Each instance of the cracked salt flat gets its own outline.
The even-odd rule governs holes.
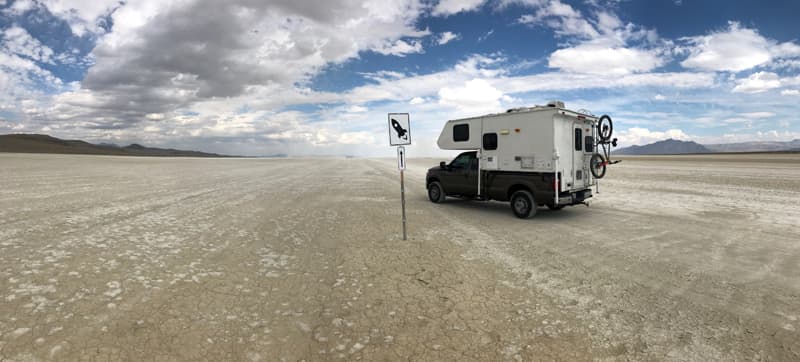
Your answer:
[[[797,229],[790,223],[799,211],[788,200],[795,199],[799,173],[790,166],[769,170],[778,184],[773,193],[750,192],[761,171],[750,165],[732,167],[716,164],[699,168],[685,162],[625,163],[604,184],[603,192],[590,209],[565,209],[559,214],[542,211],[535,220],[521,222],[510,216],[506,205],[451,200],[439,206],[425,200],[424,169],[439,160],[411,163],[406,174],[410,240],[398,240],[395,164],[379,160],[189,160],[87,157],[47,155],[17,160],[12,156],[0,155],[14,172],[0,174],[0,183],[15,188],[0,190],[0,277],[0,358],[48,360],[113,359],[231,360],[396,359],[433,360],[605,359],[662,360],[702,356],[711,359],[797,359],[798,304],[790,298],[797,290]],[[645,196],[665,199],[657,209],[640,202]],[[655,175],[663,168],[674,174],[674,182],[665,183]],[[766,225],[771,225],[769,242],[757,237]],[[590,235],[572,226],[590,222]],[[712,174],[709,182],[690,174]],[[15,339],[18,328],[31,328]],[[712,333],[714,328],[727,331],[724,336]],[[704,229],[724,230],[715,236]],[[745,204],[734,200],[745,193]]]

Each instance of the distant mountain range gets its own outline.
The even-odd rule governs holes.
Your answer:
[[[636,145],[611,151],[616,155],[638,155],[683,154],[720,153],[749,152],[791,152],[800,151],[800,139],[796,139],[788,142],[749,142],[725,144],[720,144],[702,145],[692,141],[685,141],[668,139],[641,146]]]
[[[760,152],[783,151],[800,151],[800,139],[796,139],[788,142],[777,142],[773,141],[767,142],[751,142],[722,144],[713,144],[707,145],[705,146],[714,152]]]
[[[172,149],[167,149],[146,147],[138,144],[133,144],[123,147],[112,144],[93,144],[78,140],[64,140],[46,135],[36,134],[10,134],[8,135],[0,135],[0,152],[39,153],[78,154],[107,155],[142,156],[200,157],[231,157],[228,156],[210,153]]]
[[[684,141],[669,139],[642,146],[636,145],[612,151],[614,155],[647,155],[670,154],[712,153],[712,151],[702,145],[692,141]]]

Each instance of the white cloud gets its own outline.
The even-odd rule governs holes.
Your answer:
[[[583,17],[581,13],[570,6],[559,1],[555,0],[542,4],[536,3],[530,4],[539,7],[534,14],[526,14],[520,17],[517,22],[522,24],[546,26],[554,30],[557,35],[568,36],[578,36],[586,38],[596,38],[601,34]]]
[[[483,35],[479,37],[478,36],[477,42],[481,42],[487,39],[494,34],[494,29],[491,29],[488,31]]]
[[[763,111],[760,111],[756,112],[751,112],[741,113],[741,116],[752,119],[757,119],[774,117],[776,114],[772,112]]]
[[[686,140],[691,140],[692,137],[687,134],[683,131],[679,129],[671,129],[664,131],[652,131],[646,128],[637,127],[634,127],[614,133],[619,140],[621,148],[634,145],[643,145],[667,139]]]
[[[793,77],[785,77],[781,79],[781,84],[784,86],[800,86],[800,75]]]
[[[120,7],[122,2],[118,0],[94,0],[90,1],[80,0],[39,0],[38,5],[43,6],[52,14],[66,21],[74,35],[79,36],[83,36],[89,34],[102,34],[104,31],[100,25],[103,23],[103,19],[113,12],[116,8]],[[24,1],[16,1],[13,8],[16,8],[19,2],[21,8],[17,12],[23,12],[38,6],[26,0]]]
[[[33,1],[29,0],[17,0],[12,3],[10,7],[3,10],[3,13],[7,15],[20,15],[34,8],[37,5]]]
[[[362,106],[356,105],[351,105],[353,106],[349,107],[347,111],[351,113],[358,113],[367,112],[368,110],[368,108]]]
[[[13,113],[31,114],[41,109],[41,104],[45,102],[47,98],[46,93],[62,91],[64,87],[62,81],[40,65],[40,63],[52,63],[54,58],[52,49],[44,45],[22,28],[16,26],[12,26],[0,32],[0,104],[4,104],[2,108]],[[34,102],[38,105],[33,108],[29,102]]]
[[[374,50],[387,54],[400,55],[423,51],[419,40],[402,40],[430,35],[430,31],[415,29],[416,20],[424,9],[418,0],[370,1],[356,3],[346,0],[331,1],[325,6],[288,0],[277,0],[263,3],[178,1],[166,4],[161,1],[138,1],[125,3],[111,15],[114,26],[112,32],[100,36],[92,53],[95,62],[82,82],[80,91],[54,100],[70,102],[57,104],[40,118],[69,116],[95,122],[95,128],[109,122],[109,127],[122,128],[133,125],[152,113],[165,114],[168,121],[177,109],[190,110],[208,114],[222,113],[252,102],[254,109],[266,109],[304,102],[325,102],[334,97],[326,94],[319,96],[303,88],[303,84],[326,65],[339,63],[358,56],[359,52]],[[102,6],[91,8],[87,5],[74,10],[84,19],[92,19],[103,13]],[[53,1],[46,4],[57,9],[70,9],[68,2]],[[74,102],[81,99],[91,102]]]
[[[684,67],[696,69],[719,71],[742,71],[771,61],[771,55],[767,49],[769,45],[768,41],[754,30],[740,27],[738,22],[729,22],[729,28],[725,31],[712,33],[708,35],[688,38],[692,46],[689,57],[681,63]]]
[[[781,58],[793,58],[800,57],[800,45],[796,44],[792,42],[786,42],[781,44],[773,45],[770,50],[772,54],[776,57]]]
[[[779,77],[776,73],[762,71],[754,73],[744,79],[736,80],[737,85],[733,88],[733,92],[750,93],[759,93],[781,87],[781,82]]]
[[[413,98],[409,101],[410,106],[411,105],[416,105],[425,103],[427,101],[423,98],[418,96]]]
[[[433,8],[432,14],[436,16],[446,16],[463,12],[472,11],[477,9],[483,4],[485,0],[442,0]]]
[[[460,35],[448,31],[440,34],[439,38],[437,40],[437,44],[439,45],[443,45],[448,43],[451,41],[456,40],[460,38]]]
[[[343,94],[336,95],[308,94],[307,99],[315,99],[319,102],[330,102],[345,101],[350,103],[359,104],[375,101],[412,98],[419,97],[421,101],[428,97],[438,95],[441,89],[446,88],[452,90],[461,88],[468,82],[474,79],[479,79],[488,83],[503,94],[513,95],[518,93],[564,91],[569,90],[623,88],[650,86],[682,89],[693,88],[709,88],[714,86],[714,73],[643,73],[622,75],[600,74],[586,74],[553,72],[515,76],[509,76],[505,70],[508,66],[502,58],[491,58],[478,55],[474,55],[457,64],[450,69],[439,72],[421,75],[411,75],[400,78],[394,76],[381,78],[376,76],[372,77],[377,83],[357,87]]]
[[[800,69],[800,59],[777,59],[768,65],[771,69],[780,69],[785,68],[791,70],[795,70]]]
[[[661,65],[663,61],[654,52],[637,49],[617,47],[607,47],[591,44],[585,44],[570,48],[560,49],[551,54],[548,60],[548,66],[552,68],[558,68],[568,72],[578,73],[622,75],[649,71]]]
[[[38,40],[34,38],[23,28],[17,26],[13,26],[6,29],[2,33],[2,51],[13,53],[43,63],[52,63],[52,58],[54,53],[52,49],[44,45]]]
[[[800,95],[800,90],[796,89],[787,89],[781,91],[781,95],[790,96],[796,96]]]
[[[423,52],[422,44],[418,41],[413,41],[410,43],[399,39],[393,42],[388,41],[370,49],[380,54],[387,55],[404,56],[408,54],[419,53]]]
[[[680,64],[686,68],[716,71],[727,71],[738,72],[760,66],[766,65],[775,60],[780,62],[780,58],[787,58],[800,57],[800,46],[792,42],[778,43],[759,34],[757,30],[743,27],[737,22],[729,22],[729,26],[726,30],[714,32],[704,36],[691,37],[683,39],[689,43],[689,57]]]
[[[666,97],[661,94],[657,94],[652,98],[655,100],[661,101],[666,99]]]
[[[476,78],[465,82],[462,86],[452,87],[445,87],[439,90],[439,103],[443,105],[450,106],[465,112],[469,112],[496,111],[500,109],[500,102],[504,95],[501,91],[494,87],[485,80]]]
[[[570,38],[570,46],[553,52],[548,58],[548,66],[572,73],[621,75],[651,71],[665,63],[662,54],[666,53],[665,49],[651,47],[660,40],[655,31],[642,28],[632,24],[624,24],[620,18],[611,12],[599,10],[593,13],[595,19],[587,19],[582,13],[571,6],[558,1],[540,1],[510,0],[504,4],[518,3],[535,8],[534,14],[524,15],[518,19],[517,23],[547,27],[557,35]]]

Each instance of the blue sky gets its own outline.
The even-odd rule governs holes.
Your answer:
[[[162,1],[0,0],[0,133],[42,133],[97,142],[136,143],[247,155],[265,154],[390,156],[394,153],[386,144],[386,112],[410,112],[414,137],[409,156],[443,155],[434,142],[445,120],[561,100],[570,108],[612,115],[622,146],[673,138],[712,143],[800,139],[800,26],[795,25],[800,1],[643,1],[441,0],[326,1],[272,0],[267,2],[194,0]]]

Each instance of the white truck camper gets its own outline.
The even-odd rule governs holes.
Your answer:
[[[585,200],[592,196],[592,188],[605,173],[606,165],[617,162],[608,162],[609,144],[616,146],[616,139],[610,140],[612,129],[611,119],[607,116],[597,117],[586,111],[573,111],[565,108],[563,102],[553,101],[544,106],[508,109],[508,112],[447,121],[438,139],[438,145],[441,149],[470,151],[461,154],[449,164],[442,162],[439,167],[430,169],[426,178],[430,201],[441,202],[448,196],[466,197],[482,200],[511,201],[512,210],[519,217],[525,218],[535,215],[536,207],[545,205],[556,211],[568,205],[585,204]],[[602,148],[604,154],[598,153],[598,148]]]

